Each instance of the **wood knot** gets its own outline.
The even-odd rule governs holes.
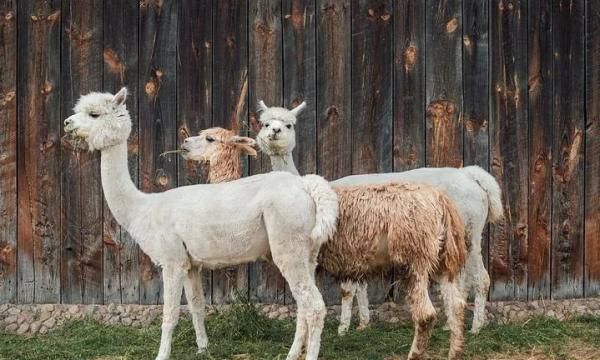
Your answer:
[[[51,22],[54,22],[60,19],[60,10],[58,10],[51,14],[47,17],[47,20]]]
[[[295,31],[301,31],[304,29],[305,19],[304,14],[298,9],[293,9],[292,14],[287,14],[285,17],[286,20],[290,21],[291,24]]]
[[[471,37],[467,35],[464,35],[463,38],[463,42],[466,47],[469,48],[471,47],[472,43]]]
[[[163,174],[162,174],[158,176],[157,179],[156,183],[160,186],[162,187],[166,187],[169,183],[169,180],[167,176]]]
[[[405,70],[407,72],[412,70],[413,69],[417,59],[417,47],[413,44],[412,44],[405,48],[403,52],[403,57],[402,57]]]
[[[53,85],[50,81],[46,80],[43,87],[40,91],[40,92],[42,95],[46,95],[50,94],[53,90]]]
[[[225,40],[226,46],[229,48],[234,48],[235,46],[235,41],[233,37],[229,36],[227,36]]]
[[[15,97],[16,96],[16,92],[13,90],[6,92],[3,97],[3,105],[7,104],[5,103],[10,103]]]
[[[448,120],[455,111],[455,105],[451,102],[447,100],[434,100],[428,105],[427,110],[427,115],[435,119],[444,119]]]
[[[274,33],[274,31],[272,27],[266,24],[261,22],[262,23],[258,23],[255,28],[256,32],[261,36],[269,37],[273,35]]]
[[[11,21],[14,17],[14,13],[13,11],[9,11],[5,14],[4,19],[7,21]]]
[[[329,4],[331,5],[327,5],[321,8],[321,11],[325,13],[325,15],[332,16],[333,16],[337,13],[337,9],[335,4]]]
[[[124,75],[125,65],[121,61],[117,53],[113,50],[109,48],[105,48],[103,52],[103,58],[105,63],[108,67],[109,71],[115,75],[119,75],[122,82]]]
[[[455,17],[454,16],[446,25],[446,32],[449,33],[453,33],[458,27],[459,23],[457,18]]]
[[[206,41],[204,42],[204,46],[206,49],[210,49],[212,46],[210,41]]]
[[[146,83],[144,89],[145,89],[145,93],[149,96],[155,96],[157,91],[157,87],[158,87],[154,79],[152,79]]]
[[[327,112],[327,120],[336,120],[339,116],[339,109],[335,106],[331,106],[327,109],[326,114]]]

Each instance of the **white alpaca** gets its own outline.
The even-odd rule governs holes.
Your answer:
[[[140,192],[131,181],[127,166],[127,141],[131,128],[131,121],[125,105],[127,91],[124,87],[116,95],[93,93],[81,97],[74,109],[75,114],[65,120],[65,132],[86,142],[90,150],[99,150],[101,154],[101,175],[104,194],[109,207],[119,224],[127,230],[153,262],[163,267],[164,300],[161,342],[157,359],[166,359],[170,356],[172,334],[178,319],[181,292],[184,287],[192,316],[199,352],[207,348],[207,339],[204,326],[204,302],[200,272],[202,268],[216,268],[253,261],[270,253],[274,261],[287,281],[298,306],[297,333],[309,333],[307,343],[307,359],[317,360],[326,307],[315,283],[312,263],[320,247],[334,233],[338,212],[336,195],[322,178],[315,176],[301,178],[282,172],[259,175],[224,184],[184,186],[161,193],[147,194]],[[292,346],[301,347],[303,342]],[[289,355],[290,360],[297,358]]]
[[[408,359],[420,359],[426,348],[436,314],[428,294],[428,285],[431,279],[440,282],[452,333],[450,344],[449,359],[457,359],[462,352],[464,302],[460,293],[457,276],[464,263],[466,252],[464,240],[464,225],[457,210],[444,193],[428,185],[420,184],[395,184],[349,186],[335,188],[338,195],[340,212],[337,232],[322,248],[318,259],[322,268],[336,277],[340,282],[349,281],[360,282],[366,280],[383,269],[393,266],[403,267],[406,280],[407,298],[416,330],[412,347]],[[223,181],[234,180],[238,174],[227,169],[236,169],[240,163],[238,143],[251,143],[245,138],[237,136],[230,131],[219,128],[211,128],[201,132],[200,136],[185,139],[183,149],[188,150],[183,157],[208,162],[209,173],[220,173],[229,175],[218,177]]]
[[[392,182],[411,182],[426,183],[445,191],[458,209],[465,225],[465,234],[469,252],[465,268],[461,275],[461,287],[466,298],[470,290],[475,292],[475,307],[471,333],[478,333],[485,323],[485,307],[490,284],[490,279],[484,265],[481,250],[481,235],[487,221],[495,223],[503,218],[503,212],[500,189],[494,178],[484,170],[476,166],[470,166],[461,169],[451,168],[422,168],[399,173],[369,174],[349,176],[330,182],[334,188],[341,185],[382,184]],[[307,105],[303,103],[291,110],[278,107],[267,107],[261,100],[259,107],[261,128],[256,139],[260,148],[270,156],[273,170],[298,174],[292,155],[295,144],[295,126],[298,114]],[[366,326],[370,320],[366,283],[361,284],[346,282],[341,284],[343,292],[341,321],[339,332],[345,333],[350,325],[352,304],[355,294],[357,298],[361,328]]]

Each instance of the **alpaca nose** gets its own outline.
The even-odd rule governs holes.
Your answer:
[[[68,118],[64,121],[64,125],[67,126],[71,124],[72,123],[72,119]]]
[[[276,134],[281,132],[281,129],[279,128],[273,128],[273,133],[274,133]]]

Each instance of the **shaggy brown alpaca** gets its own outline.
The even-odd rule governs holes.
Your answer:
[[[463,343],[463,323],[464,301],[458,289],[458,274],[465,262],[466,250],[464,239],[464,225],[457,210],[444,193],[428,185],[411,183],[403,184],[396,183],[381,185],[364,185],[333,188],[338,195],[340,211],[336,235],[322,246],[319,258],[320,266],[340,281],[364,282],[371,276],[391,266],[404,269],[407,282],[407,297],[416,330],[408,359],[420,359],[424,354],[436,314],[428,293],[430,278],[440,283],[451,332],[449,359],[456,359],[461,355]]]

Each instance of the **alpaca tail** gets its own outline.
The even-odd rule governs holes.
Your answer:
[[[502,196],[500,187],[494,177],[489,173],[478,166],[469,166],[462,169],[461,170],[474,180],[487,194],[489,207],[488,216],[488,221],[492,223],[497,223],[504,218],[504,213],[502,203]]]
[[[444,233],[443,232],[444,244],[444,250],[441,261],[447,271],[450,282],[457,275],[465,264],[467,249],[465,241],[465,230],[463,221],[458,210],[446,194],[440,193],[440,201],[443,213]]]
[[[311,233],[311,238],[320,246],[328,240],[334,235],[337,228],[338,210],[338,201],[337,194],[331,188],[328,182],[320,176],[316,175],[307,175],[302,177],[305,191],[313,198],[316,206],[316,220],[315,225]]]

